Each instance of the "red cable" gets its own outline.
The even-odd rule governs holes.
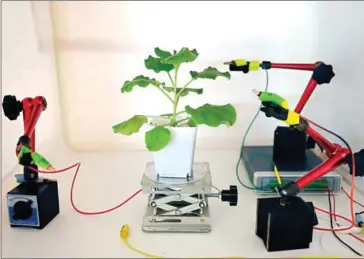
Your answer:
[[[353,153],[351,151],[352,163],[352,182],[350,192],[350,202],[351,222],[351,226],[345,228],[337,229],[332,229],[330,230],[335,232],[336,232],[348,230],[353,229],[351,228],[355,227],[355,217],[354,202],[354,198],[356,177],[356,171],[355,158]],[[314,122],[302,116],[301,117],[306,120],[310,123],[319,128],[325,131],[327,131],[326,129]],[[319,230],[323,230],[325,229],[321,229]],[[327,230],[327,231],[331,231],[329,230]]]
[[[99,215],[114,211],[115,210],[121,207],[127,203],[131,200],[143,190],[140,189],[118,205],[106,210],[97,212],[87,212],[79,210],[76,206],[73,199],[73,194],[75,182],[80,169],[81,163],[77,163],[73,165],[63,169],[52,171],[48,171],[36,170],[33,168],[28,168],[30,169],[37,172],[47,174],[55,174],[64,172],[69,170],[75,167],[77,167],[77,168],[72,181],[70,193],[70,198],[71,204],[74,210],[79,213],[85,215]],[[351,220],[343,216],[339,215],[335,213],[336,210],[336,203],[334,194],[330,191],[332,196],[333,196],[333,211],[334,213],[331,213],[325,210],[315,207],[315,209],[327,214],[332,214],[330,215],[334,216],[335,222],[337,217],[345,220],[349,222],[351,222]],[[319,228],[315,227],[314,229],[318,230],[327,231],[336,231],[332,229],[327,229]],[[351,235],[351,236],[364,243],[364,239],[362,239],[350,233],[348,234]],[[363,206],[361,204],[355,201],[355,202],[361,206]],[[348,195],[345,191],[344,189],[342,190]],[[336,224],[339,226],[338,222]],[[341,229],[341,231],[343,230],[345,229]]]
[[[337,220],[336,217],[335,212],[336,214],[336,199],[334,193],[333,194],[332,190],[329,190],[330,193],[332,198],[333,198],[333,216],[337,226],[340,227],[340,223],[339,225],[336,221]],[[361,238],[351,233],[349,233],[349,235],[361,242],[364,243],[364,239]]]
[[[341,189],[350,200],[350,196],[343,187]],[[355,200],[354,199],[354,203],[355,203],[363,208],[364,208],[364,205]]]
[[[46,174],[56,174],[64,172],[69,170],[75,167],[77,167],[75,174],[74,174],[71,186],[70,195],[70,201],[72,206],[75,211],[81,214],[86,215],[99,215],[114,211],[115,210],[121,207],[127,203],[131,200],[143,190],[140,189],[133,194],[121,203],[118,205],[106,210],[95,212],[90,212],[82,211],[76,207],[75,202],[74,204],[73,194],[75,182],[80,169],[81,163],[77,163],[73,165],[63,169],[52,171],[48,171],[36,170],[33,168],[29,167],[31,170]]]
[[[314,208],[319,211],[329,215],[335,216],[342,219],[347,221],[350,222],[351,222],[351,220],[343,216],[338,214],[330,213],[330,212],[323,209],[319,208],[315,206]],[[333,229],[328,229],[316,227],[314,227],[315,230],[326,231],[333,232]]]
[[[330,190],[330,193],[333,198],[333,213],[331,213],[328,211],[321,209],[317,207],[315,207],[315,209],[329,215],[331,214],[334,218],[336,222],[337,217],[345,220],[349,222],[351,222],[351,220],[345,217],[338,214],[336,214],[336,201],[334,193]],[[364,239],[361,238],[351,233],[349,233],[349,235],[361,242],[364,243]],[[326,231],[330,232],[334,232],[333,229],[326,229],[322,228],[314,227],[315,230]],[[336,224],[339,226],[340,226],[337,222]]]

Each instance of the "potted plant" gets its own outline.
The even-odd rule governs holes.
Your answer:
[[[231,104],[221,105],[213,105],[208,103],[196,108],[187,105],[181,110],[178,106],[180,99],[190,94],[203,94],[203,89],[190,87],[197,79],[209,79],[214,80],[219,77],[230,80],[230,76],[229,72],[221,72],[212,67],[208,67],[202,71],[198,72],[194,71],[190,72],[191,79],[183,85],[178,82],[178,72],[182,64],[192,62],[196,60],[199,54],[195,49],[191,50],[187,48],[183,48],[179,51],[168,52],[159,48],[155,48],[155,57],[150,55],[144,62],[147,69],[152,70],[156,73],[167,73],[170,80],[170,85],[153,78],[141,75],[137,76],[132,81],[126,81],[121,88],[121,93],[128,93],[132,91],[134,87],[154,87],[164,95],[168,101],[172,103],[172,109],[171,113],[159,115],[152,118],[144,115],[136,115],[129,119],[113,126],[114,133],[125,135],[130,135],[139,132],[142,126],[148,127],[145,136],[145,144],[147,149],[153,153],[154,165],[156,172],[159,177],[166,177],[185,178],[192,175],[197,127],[200,125],[206,125],[212,127],[217,127],[221,125],[232,126],[236,121],[236,110]]]

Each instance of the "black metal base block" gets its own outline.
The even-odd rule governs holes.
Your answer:
[[[58,186],[57,181],[53,180],[44,179],[43,182],[25,182],[20,184],[7,193],[7,201],[10,225],[12,227],[29,227],[38,229],[42,229],[59,214],[59,207]]]
[[[274,133],[273,158],[274,162],[284,163],[288,163],[297,164],[303,166],[306,161],[307,139],[307,134],[304,132],[291,127],[278,126]]]
[[[313,227],[318,224],[317,219],[312,202],[306,202],[299,197],[293,197],[283,202],[282,198],[278,197],[279,198],[258,198],[257,205],[256,235],[262,239],[268,252],[301,249],[307,249],[312,241],[313,231]]]

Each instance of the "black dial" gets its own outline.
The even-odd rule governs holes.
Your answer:
[[[32,215],[32,211],[31,204],[32,206],[32,201],[19,201],[14,204],[13,209],[14,215],[11,217],[15,220],[24,220],[29,219]]]

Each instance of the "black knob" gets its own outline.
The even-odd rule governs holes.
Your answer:
[[[32,207],[32,201],[30,200],[28,201],[19,201],[15,203],[13,207],[13,211],[14,215],[11,217],[15,220],[24,220],[29,219],[32,215],[33,214]]]
[[[238,198],[238,193],[237,186],[230,186],[230,189],[228,190],[222,190],[221,193],[221,200],[224,202],[229,202],[230,206],[237,206]]]
[[[20,114],[22,110],[22,106],[20,101],[17,100],[15,96],[10,95],[6,95],[3,99],[3,103],[2,104],[5,116],[10,120],[16,120],[17,118]]]

